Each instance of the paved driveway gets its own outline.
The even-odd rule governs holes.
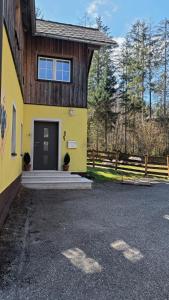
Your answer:
[[[0,239],[0,299],[10,299],[23,300],[27,299],[76,300],[84,300],[149,299],[169,299],[169,185],[165,184],[154,185],[153,187],[138,187],[109,183],[97,183],[92,191],[42,191],[24,190],[14,203]]]

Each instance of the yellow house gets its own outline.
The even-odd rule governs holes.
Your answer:
[[[29,153],[31,160],[31,170],[49,170],[62,171],[64,158],[67,152],[70,156],[70,172],[82,173],[86,171],[87,135],[87,79],[94,50],[113,42],[97,29],[35,19],[35,5],[34,0],[6,0],[0,2],[0,74],[1,78],[0,87],[0,207],[0,225],[4,221],[10,205],[20,186],[20,180],[23,168],[23,153]]]

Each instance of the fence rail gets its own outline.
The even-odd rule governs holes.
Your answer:
[[[154,175],[169,176],[169,155],[165,157],[157,157],[145,155],[146,156],[138,156],[128,155],[117,152],[113,152],[97,151],[94,149],[89,149],[87,153],[88,159],[88,166],[92,166],[93,168],[98,167],[104,167],[111,168],[117,170],[122,170],[134,172],[138,173],[142,173],[146,176],[150,174],[150,175]]]

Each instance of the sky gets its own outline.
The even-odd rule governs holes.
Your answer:
[[[84,23],[84,15],[87,13],[91,20],[91,24],[94,24],[96,16],[102,16],[104,22],[110,29],[112,36],[119,38],[123,37],[129,29],[131,24],[135,22],[138,19],[142,19],[153,22],[154,24],[158,23],[161,19],[165,18],[169,18],[169,0],[69,0],[36,0],[36,5],[41,9],[44,19],[51,20],[59,22],[75,24],[79,24]]]

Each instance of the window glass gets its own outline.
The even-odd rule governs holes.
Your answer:
[[[69,72],[63,72],[63,81],[65,81],[69,82],[70,78],[69,80],[70,76]]]
[[[53,70],[51,69],[52,70],[48,69],[47,68],[46,77],[48,80],[52,80],[53,78]]]
[[[38,64],[38,78],[44,80],[49,80],[66,82],[70,82],[71,63],[70,60],[66,60],[54,59],[39,57]]]
[[[62,81],[63,80],[62,77],[62,71],[56,71],[56,80],[58,81]]]
[[[49,132],[48,128],[44,128],[44,138],[48,138],[49,136]]]
[[[64,62],[63,67],[63,71],[71,72],[70,71],[70,62]]]
[[[66,82],[70,82],[70,61],[63,61],[57,60],[56,63],[56,80]]]
[[[39,72],[39,79],[45,79],[46,71],[45,69],[40,69]]]
[[[39,60],[38,69],[39,76],[37,77],[40,79],[49,80],[53,80],[53,59],[40,58]]]
[[[48,151],[48,141],[44,141],[44,151]]]
[[[58,70],[62,71],[63,66],[62,62],[57,60],[56,65],[56,70]]]
[[[44,59],[39,59],[39,66],[40,70],[41,68],[45,69],[46,67],[46,60]]]

